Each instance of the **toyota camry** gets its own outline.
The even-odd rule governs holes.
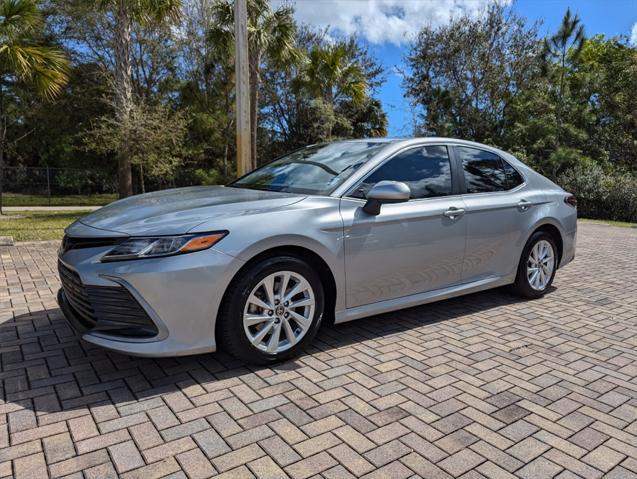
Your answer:
[[[510,284],[513,293],[532,300],[549,292],[556,270],[574,259],[576,238],[576,198],[507,153],[478,143],[442,138],[425,138],[405,140],[383,139],[343,141],[305,147],[253,171],[225,186],[205,186],[167,190],[121,199],[84,217],[67,228],[59,253],[59,272],[62,286],[57,299],[68,322],[88,342],[123,353],[144,356],[171,356],[210,352],[221,348],[252,363],[270,363],[297,355],[311,342],[322,322],[342,322]]]

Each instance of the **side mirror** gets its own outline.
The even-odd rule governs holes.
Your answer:
[[[377,183],[370,189],[366,196],[367,200],[363,208],[364,212],[370,215],[377,215],[380,213],[381,205],[385,203],[398,203],[408,201],[411,195],[411,191],[408,185],[404,183],[395,181],[389,181],[385,180]]]

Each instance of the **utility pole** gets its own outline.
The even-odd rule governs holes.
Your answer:
[[[235,24],[235,73],[236,95],[236,121],[237,173],[239,177],[250,171],[251,159],[250,122],[249,59],[247,21],[247,0],[235,0],[234,8]]]

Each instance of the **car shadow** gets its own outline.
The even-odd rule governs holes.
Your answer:
[[[238,385],[236,378],[258,388],[270,385],[265,379],[273,374],[305,368],[328,369],[339,363],[338,359],[353,353],[351,348],[359,349],[361,353],[369,352],[404,332],[425,328],[462,317],[524,302],[503,288],[491,290],[366,318],[338,325],[325,324],[305,354],[298,358],[266,367],[250,365],[223,352],[171,358],[139,358],[112,352],[85,342],[70,329],[59,309],[50,309],[19,315],[13,320],[0,325],[1,355],[0,374],[4,377],[3,412],[8,413],[26,409],[34,411],[41,422],[44,414],[59,413],[96,406],[126,405],[154,399],[161,395],[180,392],[189,397],[223,390]]]

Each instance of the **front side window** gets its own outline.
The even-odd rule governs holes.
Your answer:
[[[462,163],[466,188],[468,193],[475,193],[504,191],[508,189],[507,177],[502,160],[496,155],[487,151],[468,147],[455,147]]]
[[[325,145],[315,145],[298,150],[274,161],[256,170],[228,185],[230,187],[293,193],[325,195],[330,193],[335,189],[361,166],[389,143],[386,142],[343,141]]]
[[[359,198],[365,198],[371,187],[380,181],[386,180],[403,182],[408,185],[411,191],[411,199],[418,199],[450,195],[452,191],[452,181],[450,160],[446,146],[424,146],[413,148],[398,154],[380,166],[362,182],[352,196]]]

